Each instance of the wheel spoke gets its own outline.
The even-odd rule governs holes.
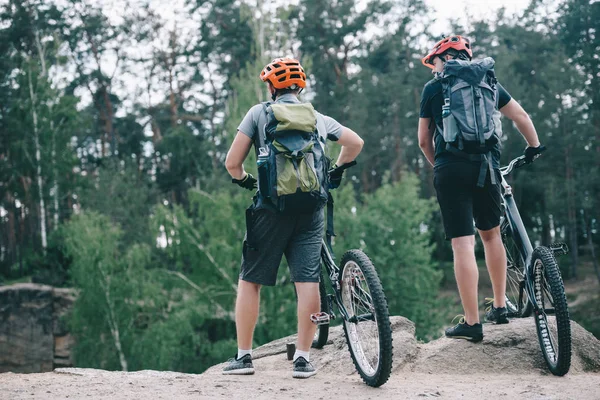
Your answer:
[[[353,262],[349,262],[344,269],[342,280],[342,299],[350,318],[356,322],[345,322],[347,331],[350,339],[350,345],[357,361],[363,370],[368,375],[372,375],[376,372],[379,361],[379,335],[372,297],[366,281],[362,272],[357,264]]]

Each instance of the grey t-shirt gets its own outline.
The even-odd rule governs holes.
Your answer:
[[[267,117],[262,104],[257,104],[250,109],[240,124],[238,130],[252,139],[255,139],[259,129],[265,125]],[[343,128],[341,124],[334,119],[318,112],[316,112],[317,120],[317,129],[320,135],[325,139],[336,141],[340,138]],[[297,97],[291,93],[287,93],[278,97],[275,103],[300,103]]]

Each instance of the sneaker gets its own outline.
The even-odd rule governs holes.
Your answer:
[[[254,370],[251,355],[249,354],[244,355],[241,359],[237,359],[237,353],[235,357],[228,360],[228,364],[223,369],[222,373],[225,375],[249,375],[254,374]]]
[[[313,367],[311,363],[307,361],[304,357],[300,356],[293,363],[293,378],[298,378],[302,379],[307,378],[316,374],[317,370]]]
[[[497,308],[493,306],[493,298],[486,298],[486,303],[487,307],[486,309],[485,320],[489,322],[494,322],[497,324],[505,324],[509,323],[508,316],[507,318],[508,313],[506,307],[499,307]]]
[[[449,338],[458,339],[465,339],[474,342],[480,342],[483,338],[483,333],[482,326],[479,322],[473,325],[468,325],[462,315],[459,323],[453,327],[449,328],[445,330],[445,336]]]

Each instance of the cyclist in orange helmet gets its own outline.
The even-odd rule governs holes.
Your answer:
[[[315,374],[316,370],[310,362],[309,351],[317,328],[310,320],[310,316],[320,311],[319,287],[321,240],[324,228],[324,211],[321,204],[312,212],[297,212],[285,214],[278,211],[262,190],[261,177],[259,169],[258,191],[253,203],[247,211],[247,231],[243,246],[241,270],[239,277],[236,305],[236,325],[238,352],[224,368],[223,373],[239,375],[255,373],[252,361],[252,340],[259,313],[259,295],[261,287],[275,285],[281,258],[285,254],[297,293],[298,337],[294,356],[292,376],[296,378],[307,378]],[[298,60],[291,58],[276,58],[266,65],[260,74],[260,79],[265,82],[274,102],[267,104],[257,104],[250,109],[240,124],[226,159],[226,167],[232,178],[232,182],[250,190],[256,189],[257,180],[245,170],[243,164],[253,144],[259,158],[267,152],[262,153],[267,128],[274,109],[302,110],[312,117],[311,123],[315,128],[312,134],[320,144],[314,148],[324,146],[328,139],[342,146],[337,162],[339,166],[353,161],[362,149],[363,141],[354,131],[342,125],[332,118],[315,111],[309,103],[301,103],[297,96],[306,86],[306,73]],[[331,176],[328,185],[333,188],[340,184],[342,177],[341,172],[339,176]],[[289,112],[292,119],[295,113]]]
[[[460,85],[452,86],[446,67],[457,68],[474,64],[472,47],[469,39],[459,35],[453,35],[440,40],[421,61],[425,66],[432,69],[435,78],[425,84],[422,94],[418,132],[419,145],[425,157],[434,168],[434,184],[441,211],[446,238],[451,241],[454,257],[454,270],[465,315],[457,325],[446,330],[446,337],[467,339],[476,342],[483,339],[483,331],[478,312],[478,271],[474,250],[475,239],[473,221],[483,242],[487,267],[492,282],[494,298],[486,314],[486,320],[497,323],[508,323],[505,299],[506,283],[506,253],[501,240],[499,225],[502,212],[501,189],[499,165],[500,151],[500,140],[495,134],[478,148],[468,148],[469,143],[464,143],[461,151],[448,143],[444,120],[451,112],[443,113],[443,109],[453,108],[450,99]],[[511,119],[527,143],[524,156],[530,161],[545,149],[540,144],[536,130],[529,116],[523,109],[495,79],[494,73],[489,91],[495,90],[493,110]],[[472,107],[473,114],[480,116],[482,108]],[[484,158],[489,165],[483,165],[483,156],[486,151],[489,157]],[[501,125],[499,119],[493,123],[501,131]],[[488,66],[493,64],[493,60],[489,59]],[[447,65],[450,60],[459,60]]]

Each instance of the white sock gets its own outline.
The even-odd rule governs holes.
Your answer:
[[[309,352],[307,351],[296,350],[294,355],[293,360],[294,362],[299,357],[301,357],[305,358],[307,362],[310,362],[309,357]]]
[[[252,349],[248,350],[239,349],[238,347],[237,359],[240,359],[247,354],[250,354],[248,355],[252,356]]]

